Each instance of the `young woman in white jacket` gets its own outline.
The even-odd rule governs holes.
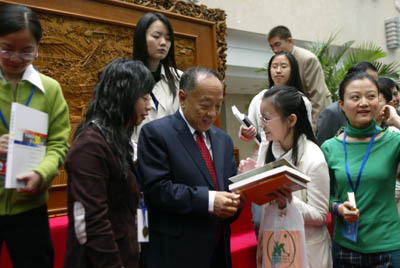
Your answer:
[[[289,86],[279,86],[271,89],[264,94],[260,107],[262,127],[265,133],[267,141],[261,144],[257,162],[251,159],[241,161],[240,171],[246,171],[258,166],[280,159],[285,159],[296,166],[301,171],[312,179],[307,185],[307,189],[291,193],[283,189],[277,192],[278,198],[271,204],[264,205],[263,211],[267,205],[277,205],[281,209],[285,209],[287,200],[295,204],[303,216],[305,225],[306,253],[310,268],[319,268],[332,267],[330,236],[327,227],[328,220],[329,188],[329,171],[323,154],[318,146],[310,124],[302,95],[297,89]],[[264,220],[262,215],[261,219],[259,238],[259,248],[262,244],[262,235]]]
[[[183,73],[177,69],[175,58],[174,45],[174,34],[173,29],[167,17],[160,13],[147,13],[139,20],[134,32],[133,59],[142,61],[151,72],[156,83],[150,94],[151,98],[150,103],[151,109],[143,120],[141,124],[135,128],[132,138],[136,160],[136,149],[141,127],[148,122],[173,114],[179,109],[179,100],[177,95],[179,88],[180,75]]]

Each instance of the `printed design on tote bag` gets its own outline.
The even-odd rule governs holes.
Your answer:
[[[264,245],[265,255],[267,257],[268,263],[267,267],[275,268],[300,267],[296,264],[303,258],[297,248],[297,245],[299,245],[300,239],[300,235],[299,231],[289,230],[282,230],[280,231],[264,231],[264,240],[266,244]]]

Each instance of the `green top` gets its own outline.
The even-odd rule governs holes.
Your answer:
[[[363,253],[375,253],[396,250],[400,250],[400,218],[398,214],[395,199],[395,185],[397,174],[397,167],[399,163],[400,155],[400,134],[386,130],[382,136],[376,138],[372,146],[371,151],[366,163],[361,177],[359,186],[355,195],[357,208],[360,210],[360,216],[358,224],[357,242],[355,243],[342,237],[343,217],[336,217],[336,223],[334,233],[334,241],[346,248]],[[348,199],[347,192],[352,192],[346,173],[344,156],[343,141],[335,137],[326,141],[321,148],[324,154],[329,167],[330,175],[330,208],[332,211],[332,202],[344,202]],[[366,142],[346,142],[347,156],[350,175],[355,188],[359,171],[370,141]]]
[[[38,194],[31,194],[19,193],[14,189],[4,189],[4,181],[0,187],[0,215],[14,215],[43,205],[47,202],[48,196],[47,191],[51,184],[53,178],[57,175],[59,166],[62,164],[66,153],[68,149],[68,139],[70,131],[69,116],[69,112],[67,104],[63,96],[61,87],[58,82],[53,79],[42,74],[38,73],[45,92],[42,91],[36,87],[31,101],[29,107],[42,111],[48,114],[49,118],[48,135],[46,142],[46,154],[44,160],[34,170],[42,176],[43,179]],[[10,83],[0,79],[0,108],[8,125],[10,116],[11,104],[14,98],[13,90]],[[16,102],[23,104],[26,103],[32,90],[32,84],[24,80],[17,83],[16,97]],[[0,120],[0,136],[8,133],[8,130]]]

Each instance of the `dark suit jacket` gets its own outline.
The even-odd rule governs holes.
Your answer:
[[[178,110],[175,114],[150,122],[143,126],[140,134],[138,146],[138,163],[143,182],[146,200],[149,210],[150,240],[147,250],[145,261],[148,267],[182,268],[193,267],[205,268],[210,266],[210,262],[215,249],[219,221],[222,227],[222,236],[227,266],[231,268],[230,241],[230,223],[233,219],[223,221],[213,214],[208,213],[208,191],[216,189],[205,162],[189,129]],[[220,190],[228,191],[228,178],[236,174],[236,167],[231,137],[212,125],[208,132],[212,146],[213,160]]]
[[[319,115],[317,123],[317,143],[321,146],[324,141],[331,138],[335,136],[338,131],[342,126],[346,126],[347,122],[345,115],[341,109],[338,100],[325,108]]]

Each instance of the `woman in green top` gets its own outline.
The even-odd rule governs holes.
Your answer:
[[[42,28],[36,15],[31,9],[17,5],[10,5],[0,8],[0,165],[0,251],[4,242],[6,243],[14,268],[27,267],[53,268],[53,249],[50,234],[46,203],[48,196],[47,191],[61,164],[68,149],[67,143],[70,130],[68,108],[59,83],[53,79],[40,73],[33,67],[32,63],[38,54],[39,43],[42,35]],[[18,189],[4,189],[5,166],[8,150],[11,102],[17,102],[48,114],[48,131],[45,156],[41,163],[28,172],[17,176],[17,180],[24,182],[24,186]]]
[[[327,141],[321,146],[329,167],[331,183],[330,204],[330,210],[337,215],[334,233],[333,255],[334,267],[400,267],[400,219],[397,212],[395,197],[396,170],[400,159],[400,134],[382,129],[376,126],[375,116],[378,112],[378,85],[375,79],[364,71],[360,73],[351,73],[341,82],[339,90],[339,103],[346,116],[348,121],[343,133]],[[385,106],[384,108],[388,124],[400,127],[400,118],[393,107]],[[348,193],[355,193],[355,204],[348,201]]]

